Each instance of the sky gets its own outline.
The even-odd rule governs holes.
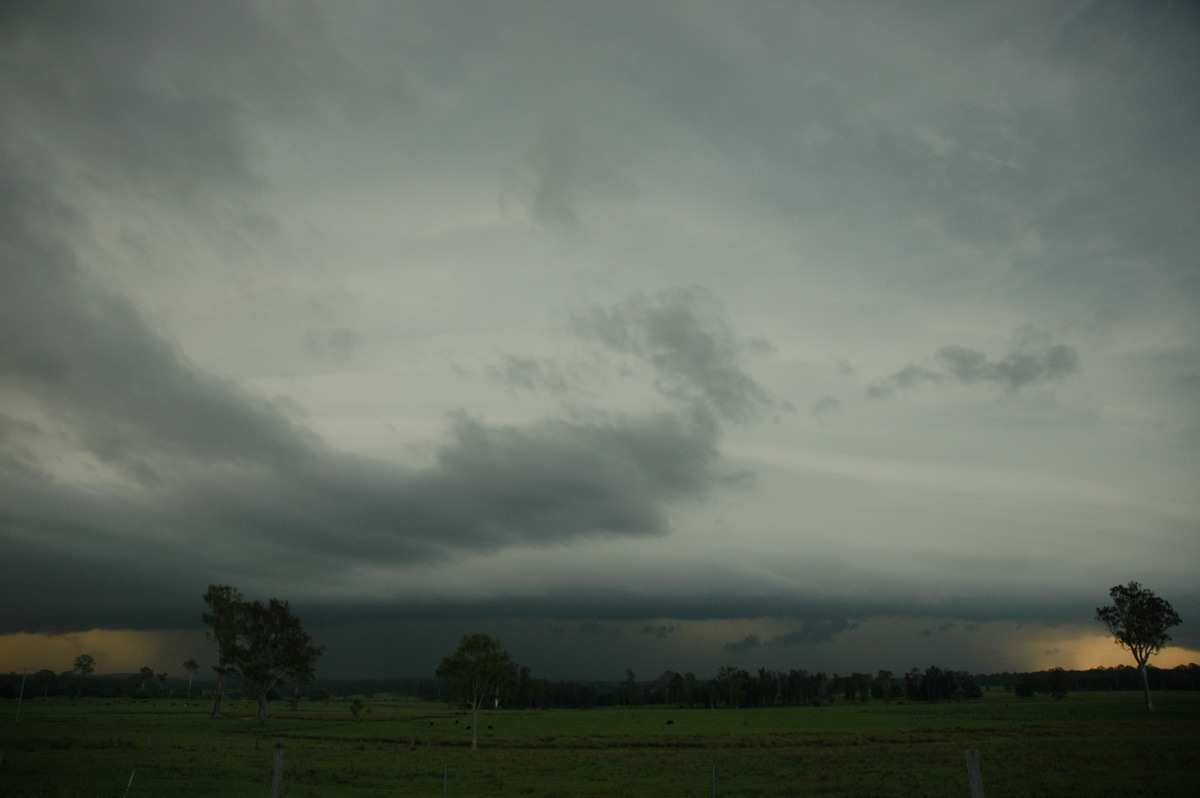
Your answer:
[[[234,584],[247,598],[286,598],[325,652],[317,676],[429,675],[465,632],[494,634],[517,661],[548,678],[653,678],[666,669],[711,676],[722,665],[843,672],[939,667],[985,672],[1133,664],[1093,620],[1111,586],[1137,580],[1171,602],[1184,620],[1158,665],[1200,660],[1200,10],[1188,2],[549,2],[118,2],[6,2],[0,10],[0,568],[0,671],[69,670],[76,654],[92,653],[99,673],[216,662],[200,618],[208,584]]]

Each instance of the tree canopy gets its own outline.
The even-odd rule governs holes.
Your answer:
[[[498,704],[501,689],[516,680],[517,667],[508,654],[501,648],[499,640],[482,633],[465,634],[457,650],[452,654],[444,657],[436,672],[436,676],[447,683],[452,698],[469,707],[472,713],[471,740],[472,749],[478,748],[478,716],[480,708],[489,699]]]
[[[1131,581],[1126,584],[1113,586],[1109,591],[1113,604],[1096,608],[1096,619],[1102,623],[1113,636],[1115,642],[1132,653],[1142,675],[1143,687],[1148,709],[1152,712],[1154,708],[1146,672],[1146,663],[1150,656],[1158,652],[1171,639],[1166,630],[1181,623],[1181,618],[1169,603],[1135,581]]]
[[[324,647],[314,645],[309,634],[303,630],[300,619],[292,613],[289,602],[273,598],[265,604],[261,601],[246,602],[236,589],[228,586],[210,586],[204,598],[211,611],[202,615],[210,630],[210,635],[218,644],[219,663],[216,667],[219,679],[228,674],[239,680],[258,701],[258,722],[265,724],[267,698],[271,689],[290,679],[298,683],[312,681],[316,661],[324,651]],[[219,716],[219,690],[213,716]]]

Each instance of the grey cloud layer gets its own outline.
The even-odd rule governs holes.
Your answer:
[[[749,349],[767,346],[764,342],[743,343],[738,340],[719,313],[715,298],[703,288],[688,288],[649,296],[639,293],[610,308],[595,307],[573,316],[570,325],[577,333],[594,339],[616,352],[636,356],[651,364],[660,376],[656,384],[662,395],[704,407],[719,418],[732,421],[755,420],[772,403],[766,392],[742,367],[741,360]]]
[[[926,384],[958,383],[963,385],[986,384],[997,385],[1015,393],[1023,388],[1053,381],[1078,373],[1080,369],[1079,357],[1075,348],[1064,344],[1042,344],[1019,349],[993,361],[983,351],[956,345],[949,345],[939,348],[927,362],[910,364],[885,378],[874,380],[868,389],[868,395],[877,398],[890,397],[896,390],[913,388]]]
[[[1149,11],[1132,2],[942,4],[846,11],[841,4],[585,3],[315,5],[221,1],[199,5],[145,2],[7,3],[0,15],[0,605],[24,608],[3,629],[195,625],[197,597],[210,580],[285,589],[322,620],[509,616],[629,622],[648,644],[685,637],[670,620],[788,616],[790,633],[722,636],[740,656],[839,639],[871,614],[1070,620],[1089,613],[1108,578],[1171,579],[1180,611],[1196,594],[1178,574],[1196,548],[1197,319],[1196,234],[1200,21],[1182,3]],[[845,401],[865,386],[845,363],[868,377],[871,397],[936,395],[944,404]],[[545,554],[569,576],[535,582],[512,565]],[[1015,559],[989,559],[1016,526],[1040,530]],[[785,396],[805,397],[811,409],[767,428]],[[752,491],[721,493],[736,468],[759,475]],[[1027,588],[1028,558],[1057,580],[1039,593]],[[538,321],[568,314],[548,335]],[[731,565],[744,552],[768,565]],[[650,551],[662,570],[638,567]]]
[[[26,566],[0,589],[8,606],[39,584],[63,584],[80,577],[109,600],[90,605],[53,602],[7,621],[7,629],[74,628],[98,624],[181,623],[177,608],[194,604],[196,584],[223,576],[300,573],[311,567],[337,571],[365,562],[405,562],[443,558],[455,550],[553,543],[591,535],[652,535],[665,533],[670,502],[705,496],[716,480],[715,425],[694,411],[498,426],[458,413],[429,467],[412,469],[334,451],[277,405],[195,365],[147,323],[132,302],[91,278],[105,267],[102,250],[87,246],[87,210],[74,206],[72,165],[95,166],[111,191],[162,196],[184,213],[194,209],[196,187],[245,190],[250,172],[242,129],[249,111],[232,97],[262,103],[272,114],[292,114],[324,80],[305,59],[338,60],[319,46],[306,50],[307,35],[319,36],[316,18],[291,17],[282,31],[240,4],[232,4],[224,21],[263,47],[221,41],[217,50],[232,56],[216,74],[207,71],[209,21],[222,15],[212,8],[199,18],[152,3],[139,8],[158,38],[139,34],[99,8],[72,11],[47,4],[32,13],[11,12],[5,35],[10,137],[0,164],[5,243],[0,269],[0,390],[14,414],[0,414],[0,462],[8,488],[0,510],[0,527],[11,545],[7,557]],[[735,365],[733,351],[689,352],[689,348],[728,342],[711,338],[683,299],[670,309],[676,324],[644,301],[639,307],[657,358],[672,381],[705,377],[723,413],[739,400],[730,392],[754,387]],[[99,492],[51,474],[57,450],[79,450],[124,475]],[[568,213],[562,147],[550,141],[541,193],[545,213]],[[355,336],[343,328],[307,330],[302,339],[313,353],[340,361],[351,355]],[[69,157],[40,173],[24,155],[39,125],[48,125]],[[116,599],[121,584],[143,585],[161,597],[158,613]],[[166,68],[161,86],[146,78],[157,68]],[[91,41],[109,23],[117,27]],[[744,384],[721,387],[727,377]]]
[[[792,631],[772,637],[763,642],[758,635],[748,635],[740,640],[727,643],[722,647],[724,651],[734,654],[746,653],[762,647],[787,647],[808,644],[818,644],[830,642],[839,634],[856,629],[859,625],[857,621],[843,618],[815,619],[804,622]]]

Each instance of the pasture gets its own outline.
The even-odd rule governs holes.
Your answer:
[[[1194,796],[1200,783],[1200,693],[1158,694],[1159,712],[1147,713],[1137,692],[1075,693],[1062,701],[997,692],[968,703],[842,703],[810,708],[717,710],[652,707],[488,712],[481,719],[480,750],[469,750],[469,716],[447,705],[406,700],[371,700],[356,721],[348,701],[308,702],[293,711],[276,702],[266,728],[254,724],[254,708],[246,701],[227,701],[225,718],[212,720],[203,701],[25,700],[15,721],[15,701],[0,704],[0,797],[16,797],[269,796],[274,748],[283,747],[284,795],[290,798],[349,796],[809,796],[969,796],[964,751],[979,750],[987,796]]]

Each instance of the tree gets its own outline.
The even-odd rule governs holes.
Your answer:
[[[58,680],[58,675],[53,671],[49,669],[43,669],[34,674],[35,684],[40,685],[42,692],[43,698],[48,697],[50,691],[55,685]]]
[[[1050,695],[1056,700],[1062,700],[1066,698],[1068,694],[1068,679],[1066,671],[1061,667],[1056,667],[1047,672],[1047,685]]]
[[[617,687],[617,697],[620,704],[624,706],[639,703],[638,697],[640,692],[635,674],[632,670],[627,669],[625,678]]]
[[[90,655],[86,654],[81,654],[75,659],[72,673],[77,673],[80,678],[79,694],[82,695],[83,685],[84,681],[94,672],[95,662],[94,658]]]
[[[656,686],[663,692],[663,704],[670,704],[673,696],[677,701],[683,686],[683,677],[678,673],[669,669],[664,671],[656,681]]]
[[[436,677],[447,683],[452,699],[460,702],[471,710],[471,749],[477,749],[478,714],[485,701],[495,698],[503,687],[516,679],[517,666],[501,647],[498,640],[481,633],[470,633],[463,636],[458,649],[452,654],[444,657],[436,672]]]
[[[143,666],[139,672],[140,683],[138,692],[145,693],[147,688],[147,684],[153,680],[155,676],[153,669],[147,666]]]
[[[237,625],[240,608],[244,603],[242,595],[236,588],[225,585],[210,585],[203,598],[210,611],[202,613],[202,619],[209,629],[206,635],[217,643],[218,651],[218,663],[212,667],[218,676],[211,718],[220,718],[220,706],[223,695],[224,677],[227,675],[237,642]]]
[[[719,668],[716,678],[721,690],[721,698],[727,701],[727,707],[736,708],[740,705],[745,693],[745,687],[750,680],[750,674],[744,670],[731,665],[726,665]]]
[[[1169,603],[1135,581],[1131,581],[1125,585],[1116,585],[1108,591],[1114,604],[1096,608],[1096,619],[1103,624],[1121,647],[1130,650],[1138,666],[1148,710],[1154,711],[1145,664],[1150,656],[1158,652],[1171,639],[1166,630],[1181,623],[1181,618]]]
[[[190,698],[190,691],[192,687],[192,682],[195,675],[201,668],[195,659],[190,659],[181,664],[182,666],[188,674],[188,680],[187,697]]]
[[[258,701],[258,721],[261,726],[266,723],[266,704],[270,690],[290,678],[301,684],[312,679],[316,660],[324,653],[324,647],[313,645],[311,637],[303,630],[300,619],[292,613],[288,602],[273,598],[266,604],[260,601],[246,602],[238,590],[229,586],[210,586],[204,597],[210,611],[201,616],[210,628],[209,636],[218,643],[219,664],[213,668],[218,672],[217,694],[212,716],[218,718],[223,679],[227,674],[239,680]]]
[[[258,725],[265,725],[267,700],[271,689],[284,683],[288,677],[302,683],[311,680],[316,661],[324,651],[324,646],[314,646],[311,638],[302,628],[300,619],[292,613],[288,602],[272,598],[267,604],[257,601],[242,604],[238,618],[236,642],[227,666],[231,672],[258,701]]]

